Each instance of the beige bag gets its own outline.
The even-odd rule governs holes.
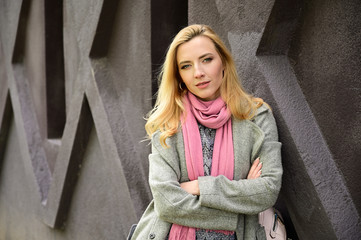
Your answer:
[[[267,240],[286,240],[287,236],[285,227],[283,221],[283,220],[280,214],[277,210],[273,208],[270,208],[260,213],[259,214],[259,224],[263,226],[266,234]]]

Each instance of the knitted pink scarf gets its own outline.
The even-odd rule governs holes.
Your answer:
[[[234,170],[234,157],[231,120],[231,115],[224,101],[220,97],[212,101],[202,101],[192,94],[189,91],[185,96],[183,101],[185,108],[186,119],[182,126],[182,130],[185,149],[185,155],[188,174],[190,180],[196,180],[200,176],[204,176],[203,157],[202,145],[199,131],[197,121],[201,124],[209,128],[216,129],[216,133],[214,145],[212,161],[211,176],[223,175],[232,181]],[[169,240],[195,240],[195,228],[194,228],[173,224],[169,236]],[[216,231],[226,234],[233,234],[233,232],[227,231]]]

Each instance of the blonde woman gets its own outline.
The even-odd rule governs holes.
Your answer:
[[[133,234],[132,239],[182,240],[187,239],[266,239],[264,230],[258,223],[258,213],[274,205],[281,187],[282,169],[280,153],[281,144],[278,140],[277,128],[270,108],[259,98],[255,98],[245,92],[240,83],[232,57],[222,41],[209,26],[202,25],[192,25],[183,29],[178,33],[169,47],[160,77],[161,81],[155,106],[149,114],[145,128],[152,142],[152,152],[149,157],[149,183],[154,198],[144,213]]]

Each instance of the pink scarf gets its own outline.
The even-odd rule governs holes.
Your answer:
[[[223,175],[232,181],[234,170],[234,157],[231,120],[231,115],[224,101],[220,97],[212,101],[202,101],[189,92],[185,96],[183,101],[185,108],[186,119],[182,126],[182,130],[185,149],[185,155],[188,174],[190,180],[196,180],[200,176],[204,176],[203,157],[202,145],[199,131],[197,121],[201,124],[209,128],[216,129],[216,133],[213,152],[212,163],[211,176]],[[194,228],[173,224],[169,236],[169,240],[195,240],[195,230]],[[217,231],[228,235],[233,234],[233,232],[227,231]]]

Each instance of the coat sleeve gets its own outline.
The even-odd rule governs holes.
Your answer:
[[[198,197],[193,195],[189,194],[181,188],[179,183],[180,177],[180,167],[178,157],[173,146],[171,148],[165,149],[159,144],[154,144],[155,141],[159,141],[159,138],[153,139],[152,152],[149,157],[149,182],[154,200],[155,211],[162,220],[184,226],[206,229],[223,230],[228,230],[233,231],[237,228],[238,214],[211,208],[201,205]]]
[[[274,205],[277,199],[281,186],[281,182],[283,170],[281,160],[281,144],[278,140],[278,135],[275,120],[270,110],[263,107],[263,111],[258,114],[253,121],[257,126],[261,131],[262,138],[264,138],[259,148],[254,143],[253,148],[257,148],[260,150],[252,149],[252,151],[256,151],[252,157],[252,161],[258,156],[263,164],[261,177],[250,180],[246,179],[234,180],[230,180],[221,175],[216,177],[208,176],[198,178],[200,191],[200,201],[202,206],[208,207],[225,211],[229,211],[242,214],[256,214]]]

